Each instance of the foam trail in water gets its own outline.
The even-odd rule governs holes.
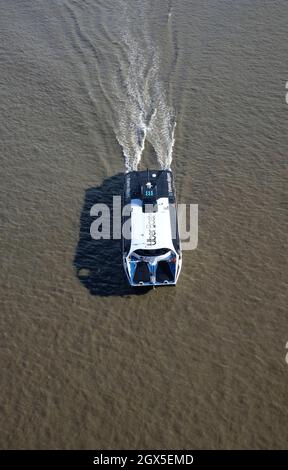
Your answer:
[[[146,90],[143,87],[143,79],[145,71],[145,63],[142,59],[142,54],[137,45],[131,40],[129,32],[122,36],[127,49],[129,64],[128,73],[125,82],[125,93],[119,110],[120,114],[115,130],[117,139],[122,147],[125,159],[126,171],[136,170],[141,158],[142,153],[144,149],[147,130],[147,111],[148,107]]]
[[[167,107],[164,101],[160,101],[160,105],[157,109],[157,113],[156,113],[154,118],[151,122],[149,127],[147,131],[147,140],[151,143],[155,150],[157,157],[157,159],[161,169],[168,169],[171,167],[172,159],[173,148],[175,140],[174,135],[175,131],[176,123],[172,110]]]
[[[140,162],[146,139],[151,143],[155,150],[160,168],[170,168],[174,141],[175,122],[172,109],[168,106],[162,83],[159,77],[159,67],[160,62],[157,50],[144,26],[142,32],[144,36],[141,43],[133,32],[129,19],[126,25],[126,32],[121,35],[127,52],[128,66],[121,92],[121,99],[117,108],[117,121],[115,121],[115,131],[117,139],[123,149],[126,171],[136,170]],[[114,87],[119,88],[119,83],[115,82]]]

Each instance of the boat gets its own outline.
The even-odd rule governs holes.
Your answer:
[[[122,243],[123,265],[128,280],[131,286],[151,286],[176,285],[181,270],[182,258],[178,226],[176,197],[172,170],[146,170],[142,171],[131,171],[125,174],[122,216]]]

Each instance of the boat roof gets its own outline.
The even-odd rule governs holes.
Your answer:
[[[127,173],[125,177],[124,204],[131,204],[131,240],[126,244],[127,248],[127,252],[131,253],[138,249],[145,250],[170,249],[175,252],[179,252],[179,241],[177,221],[175,193],[172,172],[169,170],[147,170],[145,171],[135,171]]]
[[[130,254],[136,250],[141,249],[147,250],[152,249],[167,248],[175,251],[173,243],[173,218],[174,220],[173,208],[169,204],[168,198],[161,198],[157,200],[158,212],[143,212],[143,201],[139,199],[132,199],[131,204],[131,237]]]

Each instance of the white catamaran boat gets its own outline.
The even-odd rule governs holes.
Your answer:
[[[125,174],[124,196],[123,200],[125,208],[123,212],[122,223],[123,264],[129,283],[133,286],[148,286],[175,285],[180,274],[182,259],[178,227],[175,192],[172,172],[168,170],[148,170],[146,171],[133,171]]]

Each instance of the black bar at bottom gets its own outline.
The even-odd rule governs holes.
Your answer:
[[[191,451],[173,450],[169,451],[155,450],[146,451],[116,450],[73,450],[69,451],[55,450],[2,450],[0,453],[0,467],[7,469],[11,468],[16,465],[20,466],[27,464],[31,468],[38,467],[51,468],[56,464],[70,469],[77,468],[92,468],[96,469],[101,465],[112,465],[119,468],[131,468],[137,464],[140,468],[144,465],[154,466],[169,465],[179,465],[192,468],[200,468],[210,465],[221,465],[221,467],[230,467],[235,464],[241,465],[254,463],[258,465],[262,463],[268,465],[277,465],[277,469],[288,469],[288,451],[284,450],[246,450],[242,451],[224,450],[213,451],[209,450],[189,450]]]

